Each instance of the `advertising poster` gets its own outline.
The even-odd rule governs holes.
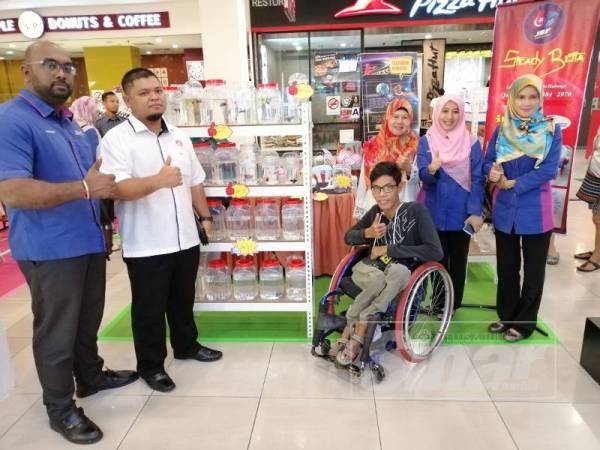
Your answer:
[[[421,101],[421,113],[424,118],[430,117],[430,108],[431,100],[437,97],[441,96],[441,90],[444,85],[445,51],[446,43],[446,39],[431,39],[423,41],[423,95]]]
[[[544,113],[555,118],[556,123],[562,126],[563,144],[560,166],[553,184],[554,190],[564,190],[555,194],[555,225],[557,232],[566,232],[567,211],[574,149],[576,145],[586,85],[600,11],[597,1],[553,0],[520,3],[498,7],[496,16],[491,77],[486,126],[486,142],[502,119],[505,110],[508,90],[513,80],[522,75],[532,73],[543,79],[545,95],[544,102]]]
[[[589,130],[586,149],[586,158],[588,158],[592,155],[595,136],[600,128],[600,66],[598,63],[598,55],[596,55],[596,74],[593,98],[592,101],[591,115],[589,125]]]
[[[388,104],[397,97],[403,96],[411,102],[414,111],[413,124],[413,131],[418,137],[420,124],[419,96],[420,86],[418,63],[419,59],[417,53],[405,52],[403,53],[369,53],[360,55],[360,64],[362,85],[363,109],[363,136],[365,141],[377,134]]]

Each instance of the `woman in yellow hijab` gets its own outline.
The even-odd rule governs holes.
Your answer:
[[[499,321],[490,325],[488,330],[493,333],[503,333],[506,341],[513,342],[529,337],[536,328],[537,316],[542,297],[548,248],[554,224],[552,191],[551,182],[557,173],[562,143],[561,129],[543,112],[543,81],[535,75],[525,75],[515,80],[511,86],[504,120],[491,137],[485,159],[484,172],[497,188],[493,198],[493,220],[496,237],[498,284],[497,291],[497,304]],[[519,281],[523,254],[523,283]]]

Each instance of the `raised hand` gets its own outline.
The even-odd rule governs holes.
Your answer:
[[[442,160],[439,158],[439,154],[434,154],[431,162],[428,167],[428,170],[431,175],[434,175],[440,168],[442,164]]]
[[[103,159],[98,158],[90,168],[87,173],[84,179],[89,190],[90,198],[97,199],[105,199],[113,197],[116,187],[115,176],[111,174],[104,174],[99,171]]]
[[[384,237],[386,232],[387,226],[381,223],[380,224],[381,214],[377,214],[372,224],[369,228],[366,228],[364,232],[365,238],[370,239],[379,239]]]
[[[496,162],[494,162],[488,176],[489,181],[496,183],[498,182],[503,174],[503,170],[501,166]]]
[[[159,183],[162,188],[173,188],[179,186],[183,184],[183,178],[181,172],[179,168],[175,166],[171,166],[171,158],[172,157],[168,156],[163,166],[158,174]]]

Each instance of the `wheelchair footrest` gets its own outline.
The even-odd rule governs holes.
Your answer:
[[[346,318],[342,316],[335,315],[324,313],[326,314],[320,314],[317,326],[317,330],[335,330],[344,328],[346,325]]]

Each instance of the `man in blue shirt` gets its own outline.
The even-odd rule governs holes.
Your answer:
[[[69,441],[77,443],[92,443],[102,439],[102,432],[75,404],[73,375],[77,383],[77,395],[82,398],[102,390],[123,386],[137,379],[136,372],[102,370],[103,362],[98,353],[96,337],[103,313],[106,275],[105,244],[101,227],[98,200],[111,197],[116,186],[114,176],[100,173],[101,160],[95,161],[95,150],[90,148],[80,128],[71,121],[71,114],[64,104],[71,94],[76,70],[68,54],[60,47],[48,41],[38,41],[27,49],[21,70],[25,79],[25,88],[13,99],[0,106],[0,199],[7,207],[11,225],[9,239],[12,252],[30,287],[34,319],[33,330],[33,353],[51,428],[60,433]]]

